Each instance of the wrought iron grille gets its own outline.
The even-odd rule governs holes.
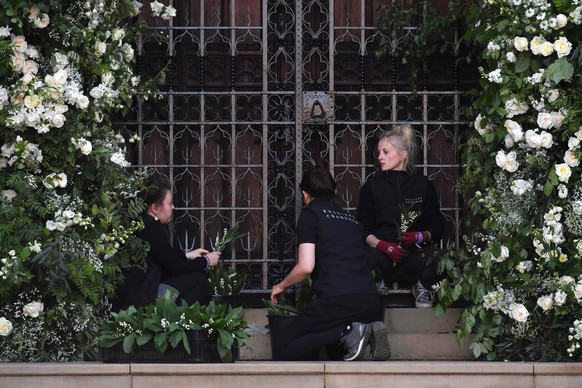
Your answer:
[[[248,236],[231,245],[222,256],[228,263],[249,274],[244,293],[265,292],[289,272],[295,261],[295,222],[302,205],[298,184],[304,167],[322,157],[329,160],[340,188],[340,196],[349,210],[354,211],[358,203],[359,189],[375,168],[373,154],[375,135],[395,124],[409,121],[416,130],[423,153],[418,167],[436,183],[448,228],[446,241],[457,241],[461,230],[462,204],[454,190],[459,168],[459,146],[469,125],[460,110],[471,102],[467,91],[472,80],[467,71],[457,65],[455,52],[434,57],[432,69],[415,95],[409,88],[406,77],[406,67],[389,59],[377,60],[374,54],[382,37],[389,39],[389,32],[374,27],[380,0],[177,0],[170,3],[177,9],[177,16],[170,21],[146,20],[149,27],[137,43],[139,71],[145,76],[153,76],[166,69],[167,77],[159,98],[137,102],[129,117],[117,123],[128,138],[136,133],[142,141],[127,144],[134,167],[153,169],[168,177],[174,186],[175,210],[171,229],[175,243],[184,249],[202,246],[210,248],[223,229],[237,223]]]

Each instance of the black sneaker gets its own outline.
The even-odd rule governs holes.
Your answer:
[[[432,296],[429,290],[427,290],[419,281],[414,285],[412,286],[411,290],[413,295],[415,299],[415,306],[418,308],[429,308],[433,307],[432,302]]]
[[[372,332],[369,343],[371,350],[371,356],[372,360],[377,361],[383,361],[389,359],[391,356],[391,351],[388,339],[388,332],[385,324],[381,321],[377,321],[370,324],[372,328]]]
[[[342,358],[346,361],[360,360],[364,357],[366,348],[368,344],[372,329],[371,325],[358,322],[351,323],[351,331],[346,335],[341,338],[340,342],[344,344],[347,349],[347,354]]]

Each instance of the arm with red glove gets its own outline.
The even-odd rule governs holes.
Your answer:
[[[430,232],[426,231],[409,231],[401,233],[399,237],[400,242],[405,245],[419,245],[424,242],[428,242],[431,238]]]
[[[408,251],[394,243],[381,240],[380,239],[375,248],[380,251],[390,258],[395,264],[399,262],[408,256]]]

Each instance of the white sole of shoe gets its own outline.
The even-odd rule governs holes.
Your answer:
[[[358,345],[358,348],[355,354],[349,357],[344,357],[344,361],[351,361],[358,360],[362,359],[365,355],[365,351],[364,351],[368,344],[372,331],[371,326],[369,325],[365,325],[363,336]]]

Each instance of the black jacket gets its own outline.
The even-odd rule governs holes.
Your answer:
[[[443,238],[444,224],[436,189],[428,178],[419,174],[413,174],[403,171],[390,171],[384,172],[380,171],[366,181],[361,190],[357,218],[362,222],[364,229],[364,239],[371,233],[383,241],[397,242],[398,233],[401,217],[401,204],[405,205],[410,211],[419,211],[420,215],[408,229],[410,231],[430,231],[433,243]]]
[[[207,263],[205,258],[199,257],[192,260],[187,260],[185,254],[171,245],[168,227],[147,214],[143,217],[145,228],[138,232],[137,236],[147,242],[150,248],[146,261],[145,269],[133,267],[124,270],[125,282],[118,288],[116,298],[113,302],[113,311],[125,309],[131,305],[137,307],[152,303],[156,300],[159,284],[167,279],[193,272],[202,272],[206,269]]]

